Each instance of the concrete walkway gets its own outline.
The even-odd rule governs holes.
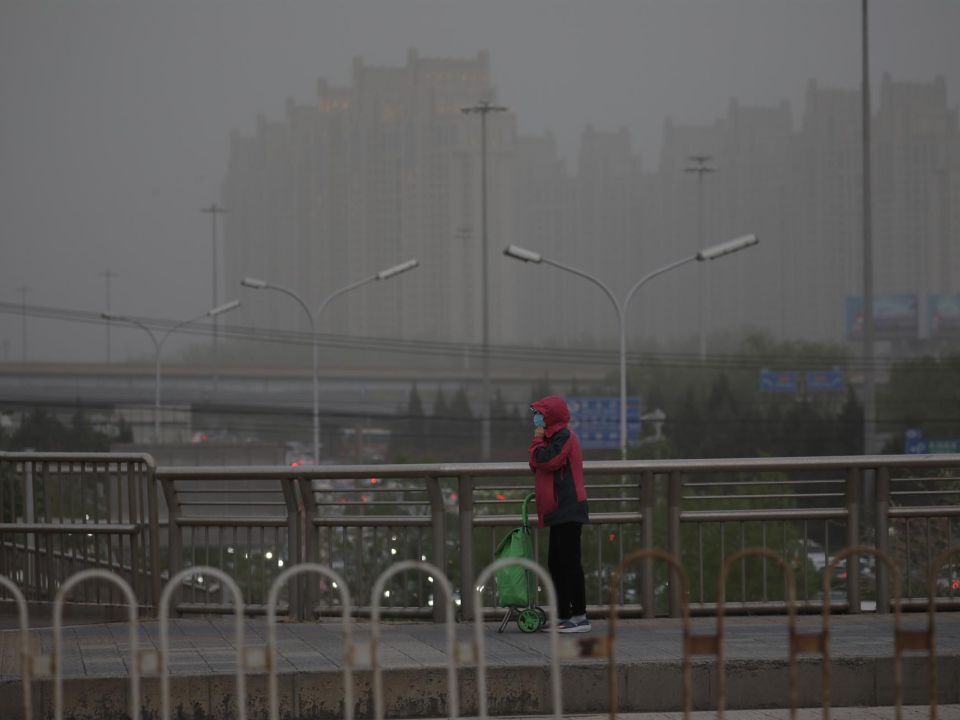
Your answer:
[[[832,709],[830,714],[833,720],[894,720],[896,716],[894,707],[854,707]],[[725,712],[725,718],[732,720],[791,720],[789,709],[765,709],[763,710],[738,710]],[[616,716],[618,720],[684,720],[684,714],[680,712],[663,712],[661,713],[621,713]],[[904,706],[901,710],[902,720],[930,720],[930,706]],[[960,720],[960,705],[950,705],[937,707],[937,717],[941,720]],[[823,711],[819,708],[799,708],[796,715],[796,720],[823,720]],[[690,720],[715,720],[717,715],[716,711],[695,711],[689,715]],[[610,720],[608,715],[566,715],[567,720]],[[553,716],[523,716],[514,718],[501,718],[500,720],[545,720]]]
[[[656,711],[656,715],[622,717],[670,717],[669,712],[682,710],[681,623],[676,619],[618,621],[615,648],[619,687],[618,708],[625,712]],[[388,622],[382,625],[379,657],[384,673],[384,695],[388,716],[443,717],[446,713],[448,655],[444,625]],[[784,616],[727,618],[726,627],[727,708],[757,712],[729,716],[753,720],[787,717],[761,708],[785,708],[787,693],[787,624]],[[277,626],[280,693],[284,705],[305,718],[331,718],[341,716],[343,655],[341,622],[329,619],[319,623],[282,623]],[[202,708],[206,719],[231,702],[236,665],[233,617],[172,619],[169,664],[175,706]],[[893,616],[834,616],[831,637],[831,695],[833,707],[893,705]],[[68,687],[67,700],[76,718],[109,718],[106,708],[123,708],[130,665],[127,627],[124,623],[65,627],[62,669]],[[551,694],[549,634],[522,634],[513,623],[500,635],[494,622],[486,625],[489,714],[504,716],[549,713]],[[607,658],[568,657],[560,663],[565,714],[609,712]],[[960,704],[960,613],[941,613],[936,617],[940,704]],[[11,699],[19,693],[18,631],[0,631],[0,717],[9,717]],[[359,663],[354,678],[357,717],[369,716],[372,705],[372,681],[369,662],[370,624],[360,621],[352,625]],[[929,704],[928,677],[924,654],[911,651],[904,659],[904,703]],[[800,705],[813,709],[822,705],[822,660],[809,654],[798,662]],[[715,707],[716,662],[702,656],[693,663],[694,708],[705,710]],[[462,663],[459,679],[462,714],[476,714],[476,668]],[[266,677],[252,673],[248,678],[248,702],[252,710],[265,707]],[[266,623],[261,619],[244,620],[246,647],[266,644]],[[139,625],[140,649],[159,649],[158,623],[150,621]],[[52,631],[40,628],[31,634],[38,652],[52,654]],[[36,707],[50,708],[52,682],[36,681]],[[144,705],[156,707],[157,678],[151,675],[144,680]],[[457,639],[468,649],[474,634],[472,623],[456,626]],[[565,640],[606,637],[608,624],[600,620],[589,635],[565,636]],[[713,633],[716,621],[707,618],[693,620],[694,633]],[[926,628],[925,614],[904,615],[905,628]],[[801,631],[820,631],[819,616],[800,617]],[[834,717],[872,720],[877,714],[838,714]],[[959,717],[954,707],[940,712],[940,717]],[[98,714],[81,714],[83,707],[99,707]]]

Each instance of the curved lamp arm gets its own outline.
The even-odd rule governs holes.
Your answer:
[[[117,322],[124,322],[132,324],[138,327],[146,332],[154,345],[155,353],[159,353],[162,342],[158,343],[155,333],[150,328],[140,321],[134,318],[125,315],[109,312],[102,312],[100,316],[104,319]]]
[[[624,309],[629,305],[630,301],[640,287],[650,280],[673,269],[693,261],[702,260],[699,253],[696,255],[690,256],[673,262],[649,273],[641,278],[633,285],[625,296]]]
[[[504,249],[503,254],[514,259],[524,262],[530,262],[536,264],[545,263],[579,276],[598,286],[610,300],[616,311],[618,319],[618,324],[622,324],[622,310],[620,305],[613,293],[604,283],[597,278],[585,272],[545,257],[534,251],[515,245],[511,245]]]
[[[410,270],[414,269],[420,265],[416,259],[412,259],[381,271],[372,276],[362,279],[336,290],[326,297],[320,305],[316,313],[316,317],[319,317],[327,305],[335,298],[352,290],[369,283],[394,277]]]
[[[282,286],[277,285],[257,278],[246,277],[240,282],[243,286],[255,289],[268,289],[277,291],[290,297],[299,304],[306,314],[311,324],[311,328],[314,329],[314,316],[311,310],[304,300],[294,291]]]
[[[196,316],[178,323],[173,326],[166,331],[157,345],[157,352],[159,353],[161,347],[171,334],[182,327],[207,317],[214,317],[234,309],[240,306],[240,300],[233,300],[216,307]]]

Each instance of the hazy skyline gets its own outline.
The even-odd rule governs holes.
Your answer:
[[[0,7],[0,262],[1,301],[19,302],[18,286],[30,286],[29,303],[95,311],[105,309],[104,269],[120,273],[112,282],[113,310],[138,315],[185,319],[210,307],[210,219],[199,210],[220,198],[230,131],[252,132],[257,117],[282,118],[286,98],[312,103],[317,78],[347,84],[354,55],[372,64],[403,65],[408,47],[427,57],[471,57],[488,50],[499,101],[515,110],[522,133],[554,132],[571,169],[582,128],[630,129],[647,173],[655,168],[660,134],[667,116],[682,124],[709,123],[722,116],[731,96],[748,105],[789,101],[797,124],[808,79],[826,86],[857,88],[860,75],[860,3],[854,2],[635,0],[580,2],[548,0],[385,0],[378,2],[169,2],[147,5],[112,2],[5,2]],[[953,38],[960,25],[960,2],[871,2],[873,87],[887,71],[897,80],[931,81],[938,74],[946,77],[949,107],[958,107],[960,48]],[[30,359],[104,359],[103,328],[30,318]],[[149,342],[142,330],[114,328],[114,358],[149,352]],[[10,360],[20,358],[20,317],[0,314],[0,341],[8,340]],[[241,297],[241,290],[221,286],[221,298]]]

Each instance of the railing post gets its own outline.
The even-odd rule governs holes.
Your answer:
[[[29,461],[24,461],[23,465],[24,473],[24,518],[25,522],[31,524],[36,523],[35,504],[35,497],[33,477],[33,463]],[[31,550],[36,554],[38,551],[36,534],[29,532],[26,536],[26,542],[28,549],[28,558]],[[45,491],[44,495],[47,507],[51,505],[45,487]],[[50,522],[49,518],[45,516],[45,522]],[[37,580],[37,586],[39,586],[39,580]]]
[[[307,562],[313,564],[329,564],[329,558],[324,559],[322,563],[319,557],[318,532],[314,520],[317,514],[317,508],[310,480],[300,479],[298,483],[301,503],[300,508],[302,515],[301,520],[304,548],[304,556]],[[301,619],[311,619],[315,603],[314,590],[316,583],[304,578],[300,586],[302,594],[301,601]]]
[[[432,544],[432,564],[439,568],[446,569],[446,546],[445,511],[439,478],[435,477],[426,477],[426,489],[428,494],[431,510]],[[450,603],[439,603],[435,598],[433,608],[433,622],[441,623],[446,621],[446,610]],[[463,594],[461,590],[461,602],[463,602]]]
[[[160,529],[158,493],[154,463],[152,459],[143,461],[146,472],[146,485],[145,490],[147,498],[150,544],[151,597],[154,617],[157,617],[161,593],[160,542]]]
[[[459,530],[461,607],[464,620],[470,621],[474,619],[474,579],[475,581],[473,550],[473,498],[474,478],[467,476],[459,476]]]
[[[671,472],[669,476],[668,501],[668,552],[675,557],[679,563],[682,563],[682,555],[680,525],[680,516],[682,500],[682,489],[683,475],[678,472]],[[684,600],[681,596],[680,588],[672,576],[668,579],[670,591],[670,617],[681,617]]]
[[[182,556],[182,541],[179,523],[180,506],[172,479],[162,478],[161,485],[168,511],[168,540],[169,550],[168,571],[170,578],[181,570]]]
[[[889,555],[889,516],[890,494],[890,478],[889,467],[882,466],[876,471],[875,510],[875,547],[882,553]],[[877,614],[886,614],[890,613],[890,589],[889,572],[885,563],[877,562],[876,567],[877,599]]]
[[[140,469],[138,463],[128,463],[126,472],[127,496],[128,503],[127,512],[128,522],[137,526],[137,530],[130,535],[130,585],[140,598],[144,593],[143,574],[147,572],[146,551],[149,540],[145,535],[149,528],[145,528],[144,519],[140,514],[142,486],[139,481],[140,475],[134,468]],[[117,522],[123,522],[123,509],[120,497],[117,498]],[[121,476],[121,465],[116,463],[116,475]],[[113,508],[107,508],[108,519]],[[120,575],[122,575],[122,553],[121,555]],[[112,542],[109,535],[106,542]],[[107,464],[108,472],[111,466]],[[143,553],[142,563],[140,556]]]
[[[654,548],[655,475],[651,470],[643,471],[640,484],[640,491],[642,519],[642,548],[648,550]],[[656,615],[654,587],[655,587],[653,556],[643,558],[642,567],[642,584],[641,588],[644,617],[653,619]]]
[[[862,468],[856,467],[850,469],[847,476],[846,488],[847,518],[847,532],[846,543],[849,548],[861,544],[860,534],[861,486],[863,474]],[[859,555],[852,555],[847,558],[847,599],[850,613],[861,613],[860,588]],[[829,603],[829,597],[824,599]]]
[[[296,495],[294,478],[283,478],[280,483],[285,502],[287,515],[287,550],[291,565],[299,565],[302,561],[300,550],[301,535],[300,531],[299,508]],[[289,617],[302,620],[301,595],[302,578],[298,576],[293,580],[292,587],[288,587],[289,609]]]
[[[42,540],[40,535],[35,536],[36,576],[37,599],[45,598],[49,602],[54,602],[58,584],[54,579],[55,555],[53,540],[50,536],[44,536]],[[44,506],[41,513],[46,522],[53,522],[51,517],[53,512],[52,493],[52,483],[49,477],[49,465],[45,460],[30,461],[29,466],[34,474],[38,475],[43,490]],[[65,522],[63,511],[64,502],[63,495],[63,482],[58,487],[59,494],[58,507],[60,514],[56,521]],[[60,548],[63,553],[63,562],[61,566],[69,568],[64,550],[63,541],[61,536]],[[32,488],[33,482],[33,475],[29,475],[28,480]],[[41,543],[45,544],[45,551],[41,551]],[[42,594],[45,582],[46,595]]]

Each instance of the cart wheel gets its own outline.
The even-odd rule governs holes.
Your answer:
[[[517,624],[520,630],[525,633],[531,633],[539,630],[543,622],[540,616],[534,608],[527,608],[519,612],[517,620]]]
[[[546,623],[547,619],[547,615],[545,610],[538,606],[533,608],[536,613],[537,613],[539,617],[541,622],[541,626]]]

